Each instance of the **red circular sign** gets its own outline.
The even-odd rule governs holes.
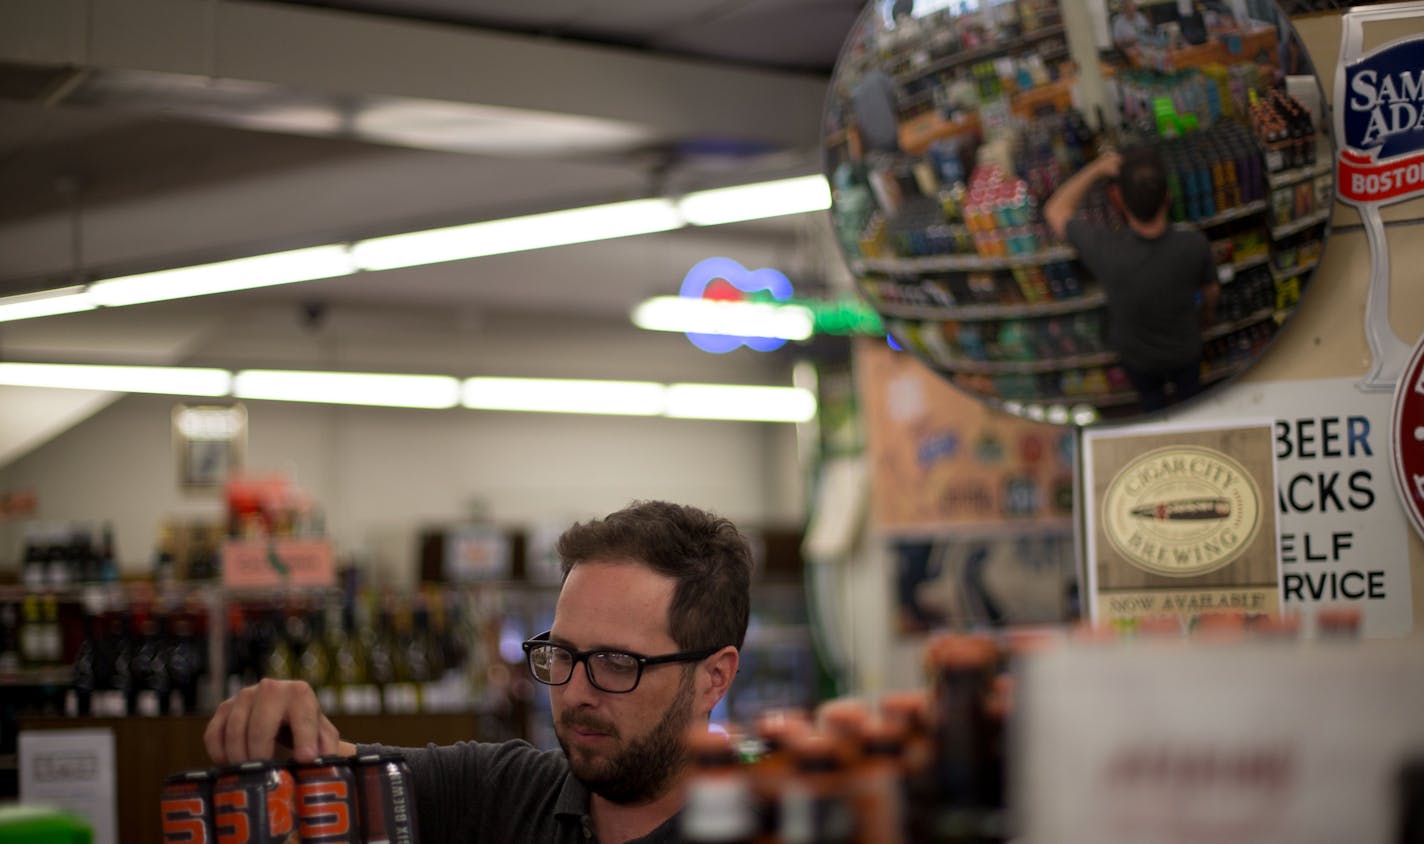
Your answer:
[[[1396,482],[1402,503],[1417,533],[1424,539],[1424,336],[1420,337],[1408,364],[1397,382],[1392,416],[1393,430],[1391,441],[1394,451],[1392,463]]]

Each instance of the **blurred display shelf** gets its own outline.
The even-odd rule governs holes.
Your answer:
[[[892,275],[914,275],[941,272],[995,270],[1013,269],[1017,267],[1041,265],[1071,260],[1077,255],[1069,246],[1055,246],[1032,253],[1013,256],[1003,256],[989,257],[965,254],[949,255],[936,255],[913,258],[864,258],[853,263],[857,272],[871,271]]]
[[[1256,311],[1244,318],[1230,322],[1217,324],[1203,331],[1203,340],[1210,340],[1230,334],[1276,316],[1276,309],[1267,307]]]
[[[901,318],[958,321],[977,321],[1059,315],[1096,309],[1106,304],[1106,295],[1100,291],[1076,297],[1033,304],[949,306],[929,305],[898,305],[881,302],[876,307],[883,315],[894,318]]]
[[[1315,164],[1299,168],[1295,168],[1274,173],[1267,174],[1268,184],[1273,188],[1287,185],[1330,172],[1333,165],[1331,160],[1318,160]]]
[[[1114,352],[1102,352],[1045,360],[1023,361],[977,361],[956,359],[952,360],[935,359],[935,365],[944,370],[969,374],[1028,374],[1111,365],[1118,361],[1118,355]]]
[[[1044,26],[1016,37],[967,50],[960,50],[947,54],[921,65],[902,70],[893,75],[899,84],[908,84],[923,78],[971,63],[1026,49],[1043,40],[1065,34],[1065,28],[1062,23]],[[918,49],[922,46],[917,45],[906,52]]]
[[[1263,199],[1237,206],[1211,216],[1187,222],[1199,228],[1204,229],[1213,227],[1248,217],[1265,211],[1268,207],[1267,201]]]
[[[1010,538],[1067,536],[1073,534],[1074,526],[1072,518],[1066,516],[1052,517],[1026,516],[1021,519],[969,522],[949,522],[874,529],[876,537],[889,540],[931,541],[950,537],[969,540]]]
[[[1325,208],[1281,226],[1271,228],[1271,235],[1273,239],[1281,239],[1327,221],[1331,214],[1331,209]]]
[[[0,672],[0,687],[28,687],[69,685],[73,677],[72,667],[66,665],[53,667],[23,668],[17,671],[10,671]]]
[[[1218,265],[1218,276],[1223,284],[1233,282],[1239,274],[1255,267],[1263,265],[1269,262],[1270,256],[1268,252],[1263,252],[1262,254],[1239,260],[1229,264]],[[1229,277],[1221,278],[1223,271],[1230,269]]]
[[[912,155],[922,155],[934,141],[979,132],[982,126],[978,113],[966,114],[962,112],[948,119],[932,110],[901,121],[898,133],[901,149]],[[1075,77],[1065,75],[1057,80],[1023,90],[1008,96],[1009,108],[1015,114],[1028,118],[1048,106],[1060,112],[1072,105],[1072,91]]]
[[[1312,270],[1318,265],[1320,259],[1313,259],[1283,270],[1272,265],[1271,272],[1275,280],[1279,281],[1291,278]]]

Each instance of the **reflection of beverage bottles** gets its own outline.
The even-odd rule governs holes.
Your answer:
[[[341,672],[338,663],[343,634],[341,604],[339,599],[332,598],[326,603],[318,625],[313,631],[312,641],[303,659],[303,677],[315,687],[323,712],[338,712],[340,707]],[[312,678],[320,675],[320,683],[313,683]]]
[[[172,628],[165,659],[171,689],[178,702],[183,714],[192,715],[198,711],[198,688],[200,679],[207,671],[206,649],[199,638],[199,628],[194,613],[184,611],[172,616]]]
[[[282,627],[271,625],[272,633],[269,646],[264,657],[262,674],[266,678],[286,680],[295,679],[297,675],[297,659],[293,642]]]
[[[138,643],[132,657],[131,670],[133,682],[137,690],[134,714],[151,717],[168,714],[170,690],[168,668],[164,661],[164,648],[162,630],[159,621],[147,607],[136,611],[134,618],[135,628],[138,635]]]
[[[368,664],[364,643],[360,633],[359,610],[359,599],[354,597],[343,609],[343,635],[334,657],[335,665],[340,691],[340,711],[355,714],[370,714],[379,711],[379,693],[371,683],[367,670]]]

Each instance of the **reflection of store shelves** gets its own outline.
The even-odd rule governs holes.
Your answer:
[[[1325,222],[1330,217],[1331,209],[1323,209],[1279,227],[1272,227],[1271,233],[1272,239],[1280,239],[1299,232]]]
[[[1134,390],[1128,390],[1103,394],[1075,397],[1074,400],[1084,402],[1100,408],[1105,407],[1123,406],[1139,402],[1139,396]]]
[[[953,119],[945,119],[933,110],[900,122],[899,139],[902,150],[912,155],[922,155],[933,142],[940,139],[979,133],[981,126],[978,114],[959,114]],[[1018,92],[1010,97],[1010,108],[1016,114],[1026,117],[1050,106],[1059,111],[1065,110],[1072,100],[1073,76],[1064,76],[1058,80]]]
[[[1266,175],[1270,187],[1279,187],[1301,181],[1305,179],[1330,172],[1332,164],[1328,159],[1306,167],[1296,168]]]
[[[896,73],[894,78],[901,84],[906,84],[928,76],[966,64],[1026,48],[1037,42],[1054,36],[1063,35],[1065,30],[1062,23],[1038,29],[1016,38],[968,50],[960,50],[931,61],[924,65]]]
[[[1239,260],[1233,263],[1220,265],[1218,269],[1219,277],[1223,271],[1229,268],[1231,272],[1231,278],[1223,279],[1223,283],[1228,283],[1233,280],[1240,274],[1247,270],[1267,263],[1271,257],[1268,252],[1262,254]]]
[[[1209,340],[1230,334],[1276,316],[1275,308],[1263,308],[1239,320],[1213,326],[1203,331],[1203,340]]]
[[[1203,385],[1215,383],[1229,378],[1243,371],[1254,361],[1254,354],[1244,359],[1235,360],[1229,363],[1210,365],[1209,369],[1202,377]]]
[[[1107,297],[1101,291],[1081,296],[1033,304],[955,306],[878,304],[878,309],[883,315],[900,318],[955,321],[975,321],[1024,317],[1049,316],[1088,310],[1104,306]]]
[[[0,672],[0,687],[35,686],[47,686],[70,685],[73,676],[71,667],[66,665],[58,667],[22,669],[11,672]]]
[[[1025,361],[978,361],[958,359],[949,360],[936,358],[934,364],[947,371],[969,374],[1031,374],[1109,365],[1117,362],[1119,356],[1114,352],[1096,353],[1043,360]]]
[[[1282,281],[1303,274],[1312,270],[1318,265],[1320,259],[1312,259],[1287,269],[1280,269],[1272,265],[1271,272],[1276,281]]]
[[[882,539],[917,540],[929,541],[948,538],[968,541],[1006,538],[1070,536],[1073,531],[1073,522],[1071,518],[1043,517],[1026,517],[1020,520],[943,522],[875,529],[875,534]]]
[[[892,275],[912,275],[941,272],[1011,269],[1017,267],[1041,265],[1071,260],[1075,257],[1074,250],[1065,246],[1055,246],[1034,253],[1014,256],[986,257],[975,255],[939,255],[914,258],[869,258],[860,260],[855,268],[859,272],[867,270]]]
[[[1203,229],[1212,227],[1254,215],[1264,211],[1268,208],[1266,200],[1260,200],[1232,208],[1213,216],[1191,221],[1193,225]]]

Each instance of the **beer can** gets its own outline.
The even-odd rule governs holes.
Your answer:
[[[337,756],[320,756],[310,763],[292,763],[291,768],[295,780],[297,817],[297,827],[303,844],[318,842],[325,844],[361,844],[360,819],[357,804],[357,784],[355,774],[347,757]]]
[[[362,818],[362,834],[367,844],[418,844],[419,840],[417,820],[415,816],[416,802],[413,780],[409,767],[401,756],[390,754],[370,754],[357,757],[353,763],[360,792],[358,800]]]
[[[295,782],[291,773],[284,764],[268,761],[254,761],[220,769],[213,789],[214,823],[218,844],[297,844],[299,840],[296,824]]]
[[[164,779],[160,796],[162,841],[166,844],[215,844],[213,822],[213,773],[205,768],[173,773]]]

